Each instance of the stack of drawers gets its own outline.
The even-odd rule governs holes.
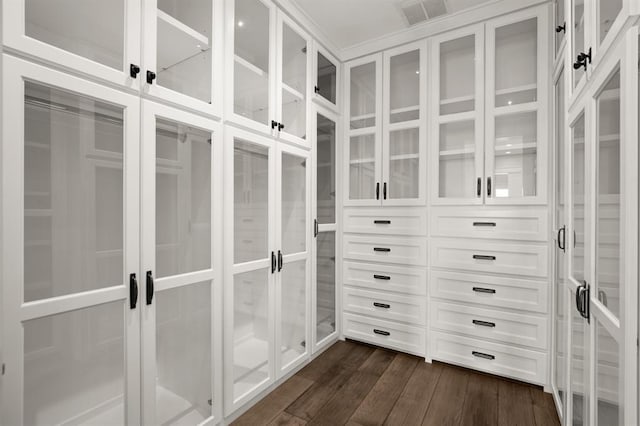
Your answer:
[[[344,210],[343,265],[343,333],[346,337],[422,356],[426,355],[425,340],[427,277],[427,217],[425,208],[386,208],[348,208]]]
[[[548,214],[546,207],[506,208],[441,208],[431,209],[431,235],[429,257],[431,262],[429,319],[430,335],[430,356],[435,359],[542,385],[547,383],[549,320],[549,282]]]

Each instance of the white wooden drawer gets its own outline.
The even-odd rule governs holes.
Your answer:
[[[345,234],[343,237],[343,254],[344,258],[348,259],[378,262],[394,263],[410,265],[426,266],[427,255],[426,238],[396,237],[369,235],[363,236],[359,235]]]
[[[423,236],[427,236],[427,210],[424,208],[397,208],[379,207],[377,208],[349,208],[344,210],[344,232],[351,233],[370,233],[388,235],[400,235]]]
[[[523,345],[543,350],[547,347],[548,320],[541,316],[506,312],[466,305],[435,301],[430,304],[430,323],[431,327],[446,331],[468,334],[480,338],[492,339],[503,343]]]
[[[371,264],[343,261],[343,284],[353,286],[363,287],[368,289],[390,291],[420,295],[426,295],[427,285],[426,269],[421,267],[402,267],[380,264]]]
[[[420,297],[404,296],[393,294],[366,290],[345,286],[343,289],[343,306],[345,310],[353,313],[372,316],[385,320],[389,320],[405,322],[414,325],[424,325],[426,321],[426,296]]]
[[[381,346],[422,356],[424,356],[425,350],[425,329],[411,326],[364,316],[356,315],[347,313],[343,313],[343,327],[345,337],[374,344]]]
[[[483,238],[537,241],[547,241],[550,230],[548,222],[548,214],[546,208],[532,207],[517,207],[505,209],[484,209],[455,207],[457,208],[433,208],[430,214],[430,227],[432,236],[474,238]]]
[[[429,283],[432,297],[487,306],[522,310],[543,313],[548,313],[549,297],[549,283],[542,281],[486,276],[482,275],[431,270]]]
[[[473,239],[464,240],[454,239],[431,239],[430,258],[434,267],[458,269],[481,272],[499,273],[539,277],[546,277],[548,272],[548,248],[544,245],[532,245]]]
[[[545,385],[547,372],[547,357],[545,353],[491,342],[434,331],[431,335],[431,356],[435,359],[532,383]]]

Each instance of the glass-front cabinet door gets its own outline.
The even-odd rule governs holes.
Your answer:
[[[571,60],[575,62],[581,53],[588,53],[589,48],[587,39],[588,35],[585,31],[585,27],[588,21],[586,18],[586,7],[585,3],[590,3],[583,0],[570,0],[572,25],[571,48]],[[572,88],[576,88],[585,74],[585,68],[580,66],[581,67],[574,67],[572,74]]]
[[[12,249],[2,251],[2,283],[12,283],[2,288],[3,389],[2,402],[3,424],[140,424],[140,303],[136,282],[140,279],[138,270],[139,188],[139,101],[137,97],[33,64],[11,56],[5,56],[3,66],[2,195],[2,246]]]
[[[541,8],[494,20],[487,24],[487,58],[486,115],[487,119],[485,155],[485,203],[490,204],[525,204],[546,202],[547,139],[548,59],[546,48],[548,42],[547,17]]]
[[[221,382],[221,370],[216,368],[221,360],[221,341],[213,342],[214,332],[220,325],[222,262],[214,242],[221,239],[221,205],[213,200],[220,200],[222,172],[215,164],[221,164],[222,139],[220,127],[213,121],[149,101],[143,102],[142,192],[142,268],[145,274],[140,281],[143,306],[143,422],[148,424],[185,423],[200,423],[213,420],[214,415],[220,415],[221,395],[213,384]]]
[[[425,49],[424,41],[384,52],[383,114],[382,169],[382,191],[381,198],[384,205],[399,205],[424,204],[426,197],[426,147],[424,143],[426,127],[426,100],[424,94],[426,90]]]
[[[484,64],[482,60],[484,56],[484,25],[477,25],[436,37],[432,41],[432,51],[431,62],[432,66],[430,92],[432,119],[431,132],[430,171],[431,202],[439,204],[482,204],[484,179],[483,157],[484,121],[483,111],[484,99]]]
[[[220,71],[213,66],[220,64],[223,32],[222,27],[222,2],[211,0],[182,1],[178,0],[144,0],[144,64],[141,75],[146,93],[199,111],[204,111],[219,115],[221,111],[222,91]]]
[[[381,197],[382,151],[381,134],[382,124],[381,120],[382,110],[382,54],[377,54],[351,62],[346,65],[346,79],[349,86],[349,92],[345,103],[349,118],[347,123],[345,147],[345,167],[346,205],[381,205]]]
[[[339,95],[338,91],[339,85],[339,61],[332,55],[321,47],[316,41],[314,44],[315,56],[315,65],[314,69],[315,73],[315,83],[313,90],[315,95],[314,99],[326,106],[336,111],[339,111]]]

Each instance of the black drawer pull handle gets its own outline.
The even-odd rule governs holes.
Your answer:
[[[473,287],[473,291],[476,292],[483,293],[494,294],[497,292],[495,291],[497,290],[493,289],[478,287]]]
[[[385,309],[389,309],[391,305],[377,302],[374,302],[373,305],[375,307],[383,308]]]
[[[377,252],[391,252],[391,249],[389,248],[374,247],[373,250]]]
[[[149,305],[152,303],[154,294],[154,282],[153,275],[152,271],[147,271],[146,274],[146,304]]]
[[[390,336],[390,332],[389,332],[382,330],[377,329],[373,329],[373,331],[376,335],[377,334],[385,336]]]
[[[390,280],[391,278],[390,276],[374,274],[374,279],[385,280]]]
[[[490,360],[494,360],[495,358],[495,356],[488,354],[476,351],[472,351],[472,355],[476,357],[477,357]]]
[[[493,222],[473,222],[473,226],[478,227],[495,227],[497,223]]]
[[[391,220],[374,220],[374,224],[391,224]]]
[[[135,273],[131,273],[129,278],[130,278],[129,296],[130,300],[130,309],[135,309],[137,305],[138,295],[138,287],[137,278]]]
[[[484,260],[496,260],[496,256],[488,255],[473,255],[473,259]]]
[[[476,319],[472,320],[473,324],[482,326],[487,327],[495,327],[496,325],[495,323],[486,321],[478,320],[474,320]]]

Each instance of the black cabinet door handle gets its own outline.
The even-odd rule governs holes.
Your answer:
[[[474,254],[473,257],[473,259],[482,260],[496,260],[496,256],[488,255],[478,255]]]
[[[153,84],[153,82],[156,78],[156,73],[151,71],[148,71],[147,69],[146,76],[146,80],[148,84]]]
[[[391,224],[391,220],[374,220],[374,224]]]
[[[130,278],[129,282],[130,286],[129,290],[130,292],[129,297],[130,295],[130,309],[135,309],[137,305],[138,295],[138,289],[137,278],[135,273],[131,273],[133,274],[130,274]]]
[[[277,262],[275,253],[272,250],[271,255],[271,272],[272,274],[275,273],[277,265]]]
[[[147,271],[146,274],[146,303],[147,305],[151,305],[154,295],[154,280],[152,271]]]
[[[387,184],[388,183],[384,182],[383,187],[383,199],[386,200],[387,198]]]
[[[391,305],[377,302],[374,302],[373,305],[375,307],[383,308],[385,309],[389,309]]]
[[[473,226],[476,227],[496,227],[496,223],[494,222],[473,222]]]
[[[488,354],[476,351],[472,351],[472,355],[476,357],[477,357],[490,360],[494,360],[495,358],[495,356]]]
[[[283,255],[281,251],[279,249],[278,251],[278,272],[280,272],[282,270],[283,266]]]
[[[380,184],[378,181],[376,184],[376,200],[379,200],[380,198]]]
[[[374,279],[383,280],[390,280],[391,278],[390,276],[374,274],[374,276],[373,274]]]
[[[562,22],[564,23],[561,25],[556,26],[555,31],[557,33],[561,32],[566,33],[566,22]]]
[[[481,189],[482,181],[481,177],[478,177],[477,180],[477,196],[478,198],[481,197]]]
[[[564,252],[565,250],[565,242],[566,226],[563,226],[557,230],[557,242],[558,248]]]
[[[496,325],[495,323],[486,321],[478,320],[473,319],[472,322],[473,324],[482,326],[487,327],[495,327]]]
[[[314,93],[318,94],[320,90],[318,86],[314,86]]]
[[[377,252],[391,252],[391,249],[389,248],[374,247],[373,250]]]
[[[389,336],[390,334],[391,333],[383,330],[375,329],[373,329],[373,332],[376,334],[385,336]]]
[[[278,125],[278,123],[276,121],[272,120],[271,121],[271,128],[272,130],[276,128]]]
[[[496,290],[494,289],[478,287],[474,287],[471,289],[475,292],[491,294],[495,294],[496,292]]]
[[[318,220],[316,219],[314,219],[314,237],[317,237],[318,235],[319,230],[318,225]]]
[[[278,131],[282,131],[285,128],[284,124],[280,123],[278,123]]]
[[[134,64],[130,64],[130,77],[135,78],[136,78],[140,71],[140,67],[138,65]]]
[[[493,178],[489,177],[487,179],[487,193],[488,197],[491,197],[492,195],[492,179]]]

